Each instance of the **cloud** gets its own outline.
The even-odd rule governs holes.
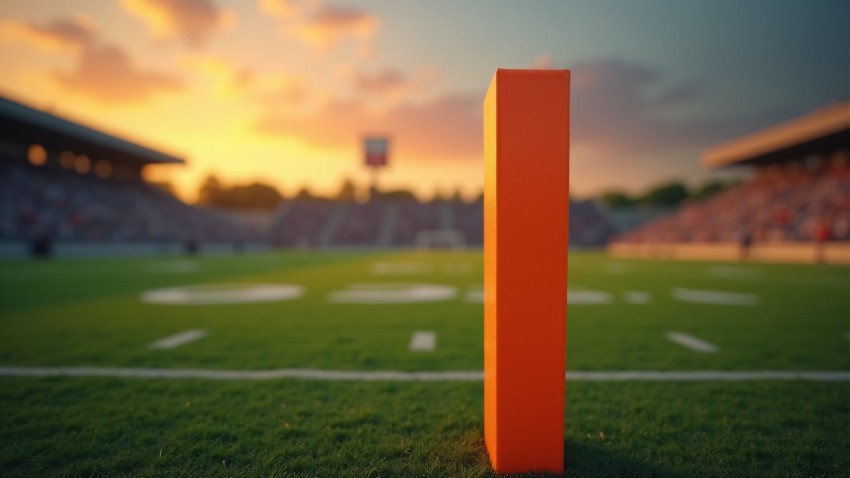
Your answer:
[[[358,95],[385,100],[396,101],[408,95],[420,95],[428,91],[440,77],[441,71],[435,67],[427,67],[413,73],[409,73],[393,68],[389,68],[369,73],[365,72],[355,72],[350,78],[355,91]]]
[[[300,12],[300,8],[293,3],[292,0],[259,0],[259,7],[262,12],[275,17],[286,19],[295,18]]]
[[[144,101],[159,93],[179,90],[183,88],[183,84],[178,78],[158,72],[140,70],[133,65],[129,57],[121,50],[115,47],[91,47],[84,50],[71,73],[61,72],[54,72],[53,76],[57,83],[66,90],[84,95],[104,102],[127,103],[136,103]]]
[[[315,11],[302,20],[286,28],[285,32],[317,50],[327,50],[347,40],[356,40],[359,44],[361,53],[367,53],[370,48],[370,42],[379,26],[380,22],[377,16],[353,8],[321,6]]]
[[[121,4],[126,10],[140,19],[152,29],[155,36],[161,38],[178,38],[191,47],[198,47],[205,43],[210,36],[218,30],[234,24],[235,18],[231,12],[218,9],[210,0],[121,0]]]
[[[728,120],[715,120],[697,117],[676,118],[669,114],[672,108],[692,106],[701,92],[697,84],[670,84],[660,71],[636,63],[614,59],[578,61],[572,65],[572,141],[574,146],[587,148],[597,153],[614,157],[629,157],[644,156],[681,147],[701,148],[727,137],[733,132],[742,130],[742,121],[751,122],[746,119]]]
[[[88,18],[83,16],[78,16],[72,19],[60,19],[41,24],[14,21],[10,20],[0,23],[0,34],[4,37],[25,42],[47,51],[54,52],[79,51],[94,41],[96,34],[94,26]]]
[[[696,113],[702,89],[698,83],[672,82],[658,70],[637,63],[613,59],[578,61],[572,65],[572,146],[581,153],[576,159],[620,161],[624,159],[666,157],[684,150],[696,151],[762,123],[762,118],[705,118]],[[392,137],[394,149],[408,156],[423,159],[459,158],[476,159],[481,158],[481,96],[451,94],[423,102],[412,102],[413,98],[421,99],[421,95],[406,96],[384,108],[375,109],[369,96],[386,97],[409,91],[417,75],[389,68],[370,73],[354,73],[349,76],[357,99],[334,99],[306,115],[280,101],[275,108],[267,107],[255,127],[263,134],[290,137],[317,148],[333,149],[358,148],[361,136],[368,133],[387,134]]]
[[[142,70],[135,66],[124,50],[114,46],[102,44],[92,21],[85,17],[79,16],[72,19],[61,18],[40,24],[15,21],[7,21],[0,23],[0,34],[9,38],[21,40],[48,51],[69,54],[75,61],[71,71],[53,71],[50,75],[59,87],[69,92],[76,93],[105,102],[118,103],[137,103],[142,102],[160,93],[177,91],[183,89],[183,83],[178,77],[159,72]]]
[[[538,69],[549,69],[553,68],[553,61],[551,57],[548,53],[541,53],[534,58],[533,64],[533,68]]]
[[[305,107],[312,96],[316,96],[317,92],[309,90],[307,83],[302,78],[279,73],[264,75],[257,83],[255,98],[267,111],[300,111]]]
[[[364,134],[386,134],[392,138],[394,152],[399,156],[432,160],[477,157],[481,156],[481,97],[466,95],[448,95],[422,105],[402,104],[382,112],[372,112],[361,102],[350,100],[337,100],[328,103],[308,117],[285,115],[270,111],[257,123],[257,130],[263,134],[293,138],[316,148],[331,149],[358,148]]]
[[[230,97],[244,92],[257,81],[257,76],[255,72],[249,68],[237,66],[221,57],[210,56],[191,60],[188,64],[211,79],[213,83],[215,92],[220,97]]]
[[[359,93],[381,96],[391,96],[399,93],[409,86],[410,80],[407,75],[396,69],[388,69],[372,74],[368,74],[360,73],[355,76],[354,83],[356,89]]]

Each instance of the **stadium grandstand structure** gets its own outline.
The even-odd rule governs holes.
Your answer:
[[[342,202],[314,198],[288,200],[277,211],[269,227],[269,240],[275,247],[298,248],[356,247],[383,248],[481,247],[483,243],[483,203],[480,198],[472,202],[456,200],[436,200],[429,202],[420,202],[413,199],[374,199],[364,203]],[[580,201],[572,200],[570,206],[571,247],[604,247],[615,230],[601,206],[593,200]]]
[[[703,154],[702,163],[710,168],[753,167],[756,172],[751,180],[700,202],[687,203],[670,215],[648,223],[615,239],[609,247],[610,253],[623,257],[675,257],[689,259],[745,259],[803,262],[850,262],[850,120],[850,101],[845,101],[710,149]]]
[[[0,241],[6,246],[23,243],[40,243],[40,249],[50,249],[52,244],[155,244],[162,246],[177,244],[181,247],[201,240],[223,242],[246,241],[251,239],[251,231],[215,214],[187,205],[158,187],[145,183],[141,172],[149,164],[184,164],[183,159],[135,143],[4,98],[0,98]]]
[[[142,178],[142,169],[151,164],[185,164],[183,159],[0,97],[0,254],[21,254],[38,248],[79,253],[124,252],[161,252],[255,248],[410,248],[430,243],[430,247],[480,247],[483,243],[483,203],[481,198],[468,202],[457,199],[438,199],[428,202],[379,196],[366,202],[342,201],[319,198],[295,198],[286,200],[273,212],[207,209],[189,205]],[[572,246],[603,247],[615,231],[602,207],[592,201],[571,201],[570,216]],[[453,238],[449,241],[422,241],[425,236]]]

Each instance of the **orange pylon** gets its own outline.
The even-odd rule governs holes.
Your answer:
[[[566,312],[569,184],[569,70],[512,70],[498,69],[492,81],[484,103],[485,192],[484,205],[485,300],[484,368],[485,372],[484,428],[486,445],[493,468],[497,473],[540,471],[563,472],[564,443]]]

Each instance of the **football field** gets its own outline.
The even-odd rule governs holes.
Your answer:
[[[482,440],[483,273],[481,252],[298,252],[218,256],[0,262],[0,476],[100,476],[133,475],[254,476],[491,476]],[[570,255],[567,349],[566,476],[850,476],[850,267],[612,260],[599,252]]]

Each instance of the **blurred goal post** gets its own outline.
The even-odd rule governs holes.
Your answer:
[[[414,240],[415,247],[419,250],[446,249],[464,249],[466,245],[464,234],[458,230],[424,230],[416,233]]]

